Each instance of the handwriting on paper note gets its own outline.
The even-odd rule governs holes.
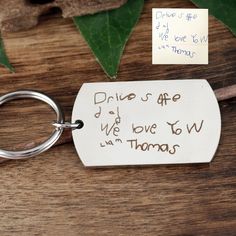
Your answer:
[[[218,104],[213,92],[206,80],[180,80],[178,81],[148,81],[105,83],[98,83],[84,84],[77,97],[73,111],[72,122],[81,119],[85,124],[82,130],[72,131],[76,147],[80,157],[85,165],[90,166],[123,165],[150,164],[190,163],[205,162],[209,162],[212,158],[217,147],[220,135],[220,116]]]
[[[161,8],[159,9],[155,8],[152,12],[152,35],[153,33],[152,42],[152,56],[153,64],[208,64],[208,9],[165,9]]]

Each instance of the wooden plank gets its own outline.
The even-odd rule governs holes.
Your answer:
[[[0,194],[0,235],[7,235],[172,235],[234,235],[236,228],[236,177],[236,144],[236,99],[231,99],[220,103],[223,121],[222,136],[219,149],[211,165],[163,166],[143,168],[85,169],[79,160],[71,143],[53,148],[48,152],[33,159],[22,161],[12,161],[1,164]],[[39,27],[27,31],[14,33],[4,33],[3,37],[9,57],[16,70],[17,74],[10,74],[0,66],[0,95],[19,89],[35,89],[46,93],[55,98],[62,105],[69,121],[74,100],[79,89],[83,82],[109,81],[70,19],[62,19],[59,15],[42,17]],[[236,83],[236,38],[221,24],[211,16],[209,22],[209,65],[151,65],[151,7],[195,7],[188,0],[158,1],[146,1],[143,15],[127,46],[120,66],[119,81],[136,80],[181,79],[207,79],[214,89],[219,89]],[[51,132],[51,122],[56,118],[47,106],[40,102],[29,100],[13,101],[0,109],[0,142],[2,148],[28,147],[29,140],[32,145],[48,137]],[[61,139],[61,143],[71,141],[69,132]]]

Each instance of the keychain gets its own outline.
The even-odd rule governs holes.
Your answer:
[[[174,80],[170,81],[145,81],[100,83],[87,83],[83,84],[77,96],[73,109],[71,122],[65,121],[63,112],[59,104],[47,95],[36,91],[18,91],[7,94],[0,97],[0,106],[11,100],[26,98],[31,98],[43,101],[52,107],[56,114],[56,120],[53,124],[55,129],[51,136],[43,143],[33,148],[22,151],[14,151],[0,150],[0,157],[7,159],[23,159],[35,156],[47,150],[57,142],[64,129],[71,129],[75,147],[82,162],[85,166],[107,166],[165,164],[204,163],[209,163],[213,158],[219,143],[221,131],[221,120],[220,111],[216,95],[206,80]],[[222,94],[218,93],[218,101]]]

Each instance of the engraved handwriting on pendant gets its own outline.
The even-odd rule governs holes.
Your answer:
[[[106,136],[113,136],[118,137],[120,130],[120,128],[119,128],[117,123],[116,122],[111,125],[113,126],[109,126],[108,122],[106,125],[101,124],[101,131],[104,132],[105,132]],[[100,143],[101,148],[102,147],[109,146],[113,146],[114,144],[114,142],[121,142],[122,144],[122,140],[118,138],[116,138],[115,141],[110,140],[106,141],[105,140],[105,145],[104,143]]]
[[[153,123],[155,124],[149,125],[143,125],[145,126],[140,125],[136,126],[135,124],[132,124],[132,132],[136,134],[139,134],[143,132],[147,133],[156,134],[157,124]]]
[[[85,166],[104,166],[127,165],[166,164],[189,163],[205,163],[211,161],[217,148],[219,142],[221,129],[221,120],[219,106],[213,91],[206,80],[173,80],[171,81],[148,81],[126,82],[100,83],[88,83],[83,85],[78,94],[74,107],[72,117],[72,123],[79,119],[83,120],[85,126],[80,130],[75,130],[72,132],[74,141],[78,154]]]
[[[108,95],[108,93],[106,92],[96,92],[94,95],[94,103],[95,105],[100,104],[108,104],[114,102],[131,101],[137,99],[142,101],[143,102],[147,102],[155,96],[151,93],[146,93],[142,96],[143,95],[139,96],[135,93],[130,93],[125,95],[121,94],[115,93],[115,95]],[[156,99],[156,103],[161,105],[162,106],[167,105],[172,102],[174,103],[179,102],[177,101],[181,99],[181,95],[177,93],[173,95],[169,95],[168,93],[161,93],[157,95],[156,95],[154,99]],[[99,106],[99,112],[95,114],[97,119],[100,115],[101,111],[101,106]]]
[[[108,96],[106,92],[96,92],[94,95],[94,102],[95,106],[97,104],[105,103],[103,102],[109,103],[115,100],[116,101],[121,101],[128,100],[128,101],[132,100],[136,98],[136,94],[132,93],[126,94],[128,95],[124,95],[116,93],[115,92],[115,96]]]
[[[115,140],[110,140],[112,139],[106,140],[103,144],[101,141],[100,146],[103,147],[110,146],[114,146],[114,143],[122,143],[122,140],[118,138],[118,136],[120,131],[119,124],[121,123],[121,119],[119,111],[119,106],[118,108],[117,106],[115,111],[113,110],[108,111],[108,115],[113,116],[114,119],[114,123],[108,124],[110,123],[101,123],[101,125],[100,129],[103,134],[104,132],[106,136],[111,136],[115,137]],[[102,114],[102,110],[101,106],[99,106],[99,110],[95,115],[96,118],[100,118],[100,117]]]

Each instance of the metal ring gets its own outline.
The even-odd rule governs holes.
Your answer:
[[[18,91],[10,93],[7,94],[0,97],[0,106],[7,102],[18,99],[27,98],[31,98],[39,100],[44,102],[51,106],[55,112],[57,117],[57,123],[64,123],[64,114],[59,104],[45,94],[35,91],[21,90],[23,91]],[[33,148],[21,151],[9,151],[0,149],[0,157],[2,157],[8,159],[25,159],[30,157],[35,156],[47,150],[55,144],[60,137],[63,131],[63,127],[57,127],[52,134],[46,141],[39,145]]]

